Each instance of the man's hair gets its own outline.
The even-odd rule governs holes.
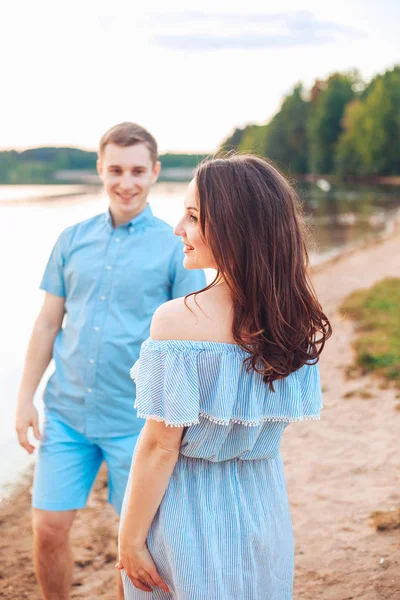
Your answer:
[[[123,147],[127,147],[142,143],[145,144],[149,151],[153,164],[157,162],[158,158],[158,152],[157,143],[153,136],[145,129],[137,124],[130,122],[124,122],[114,126],[105,133],[100,140],[98,154],[101,159],[105,148],[110,143]]]

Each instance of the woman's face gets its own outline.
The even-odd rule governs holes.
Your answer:
[[[184,202],[185,213],[174,230],[175,235],[180,236],[184,245],[184,252],[185,256],[183,264],[186,269],[190,269],[217,268],[211,251],[201,233],[200,226],[200,208],[196,181],[194,178],[189,185]]]

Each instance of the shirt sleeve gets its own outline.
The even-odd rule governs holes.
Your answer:
[[[64,273],[65,255],[65,230],[59,237],[54,246],[49,258],[40,286],[41,289],[54,295],[65,298],[66,294],[65,289]]]
[[[203,289],[206,285],[206,280],[204,271],[202,269],[196,270],[187,270],[183,265],[184,256],[181,243],[178,244],[180,245],[176,247],[173,254],[171,264],[171,299],[179,298],[196,291]]]

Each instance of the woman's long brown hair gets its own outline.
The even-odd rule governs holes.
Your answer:
[[[195,175],[200,203],[200,225],[202,233],[214,257],[218,269],[216,279],[202,291],[210,288],[223,278],[230,289],[233,302],[233,323],[232,330],[234,341],[251,355],[246,359],[248,368],[260,373],[273,391],[273,381],[284,378],[304,365],[317,362],[326,341],[332,334],[331,326],[317,299],[308,274],[309,261],[305,243],[305,230],[297,196],[292,187],[273,165],[266,160],[252,155],[236,155],[204,161],[197,169]]]

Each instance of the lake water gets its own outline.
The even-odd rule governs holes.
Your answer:
[[[0,359],[2,367],[0,371],[0,385],[2,405],[2,418],[0,422],[0,497],[10,492],[10,485],[32,460],[18,444],[14,432],[14,417],[16,396],[23,366],[24,355],[33,324],[42,302],[43,294],[38,288],[49,253],[60,232],[68,226],[107,210],[107,201],[102,190],[93,186],[0,186],[0,252],[2,283],[2,292],[0,296]],[[307,220],[312,227],[317,246],[310,248],[311,260],[315,263],[343,250],[346,246],[360,243],[381,233],[389,227],[391,216],[400,208],[400,190],[379,188],[349,189],[327,189],[327,185],[320,183],[323,188],[303,186],[301,191]],[[178,221],[182,211],[183,199],[187,184],[179,183],[159,183],[152,191],[150,201],[154,214],[173,225]],[[41,407],[42,384],[36,395],[37,406]]]

